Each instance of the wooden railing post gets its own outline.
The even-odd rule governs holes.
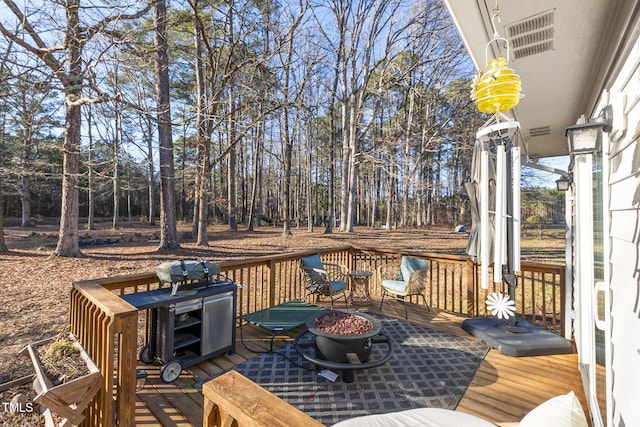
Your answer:
[[[203,427],[220,427],[224,425],[221,418],[221,412],[219,407],[210,400],[205,398],[204,402],[203,415]]]
[[[82,426],[135,426],[135,412],[136,402],[135,393],[137,345],[137,310],[104,287],[99,279],[79,282],[74,282],[71,292],[70,317],[70,330],[78,339],[89,355],[99,368],[102,375],[102,388],[85,411],[86,417]],[[118,279],[121,286],[127,286],[126,279]],[[117,353],[118,357],[117,367],[114,358]],[[114,279],[104,279],[106,283]],[[132,276],[132,282],[138,280]],[[117,396],[114,400],[114,388]]]
[[[268,291],[267,299],[269,308],[276,305],[275,297],[276,297],[276,260],[270,260],[268,264],[268,280],[267,293]]]
[[[137,350],[137,312],[133,312],[119,318],[117,322],[121,325],[118,329],[122,331],[119,336],[119,345],[120,351],[118,351],[119,362],[118,371],[118,396],[116,403],[117,422],[119,426],[135,426],[136,386]]]
[[[476,303],[477,276],[477,268],[476,264],[469,260],[466,265],[467,275],[467,286],[466,290],[467,304],[467,314],[471,316],[476,316],[478,315]]]
[[[356,252],[353,248],[349,248],[348,253],[349,254],[348,258],[348,262],[347,267],[349,271],[351,271],[355,269],[356,263],[354,260],[354,259]]]
[[[565,309],[566,297],[565,291],[566,283],[566,278],[565,274],[566,270],[564,268],[559,270],[560,282],[560,329],[560,335],[566,337],[565,324],[567,314]]]

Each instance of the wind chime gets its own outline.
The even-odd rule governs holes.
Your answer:
[[[487,62],[487,71],[474,78],[471,95],[479,111],[492,115],[490,119],[475,135],[481,149],[480,158],[480,239],[481,285],[484,290],[489,288],[490,243],[490,212],[494,214],[495,231],[493,241],[493,282],[499,284],[508,283],[509,295],[494,292],[486,301],[489,310],[500,318],[512,319],[515,312],[515,289],[517,285],[514,271],[520,271],[520,149],[513,141],[520,128],[518,121],[510,120],[502,113],[516,107],[521,97],[521,85],[519,76],[507,66],[509,62],[509,42],[497,33],[495,22],[500,13],[497,1],[492,14],[492,24],[494,35],[485,48],[485,55]],[[506,49],[506,57],[497,57],[489,61],[489,47],[493,42],[499,46],[502,41]],[[490,171],[494,170],[489,163],[495,155],[495,204],[490,207]]]

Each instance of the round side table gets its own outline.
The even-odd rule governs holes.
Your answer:
[[[349,272],[350,282],[350,302],[354,305],[371,305],[372,301],[370,295],[369,287],[370,283],[370,279],[373,273],[369,271],[354,270]]]

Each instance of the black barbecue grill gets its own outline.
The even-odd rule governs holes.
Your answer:
[[[149,310],[149,325],[146,345],[142,347],[139,356],[143,363],[152,363],[159,361],[162,365],[160,373],[161,379],[166,382],[171,382],[177,379],[184,368],[228,352],[232,354],[235,350],[236,296],[239,285],[227,280],[207,278],[171,288],[162,288],[149,291],[122,295],[121,297],[139,310]]]

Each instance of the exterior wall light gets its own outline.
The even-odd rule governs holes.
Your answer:
[[[557,181],[556,179],[557,190],[560,191],[564,192],[569,190],[571,183],[571,182],[568,176],[562,175]]]
[[[608,105],[603,108],[601,115],[593,119],[586,119],[584,115],[578,120],[577,124],[566,128],[565,136],[566,134],[570,154],[592,154],[600,150],[602,142],[602,132],[610,132],[612,128],[612,106]]]

